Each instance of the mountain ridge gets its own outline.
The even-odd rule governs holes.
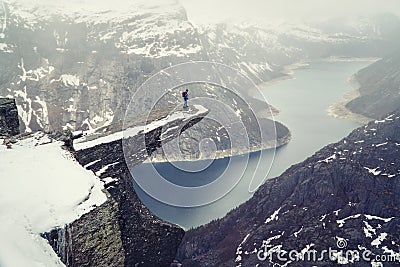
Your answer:
[[[382,52],[375,48],[375,44],[384,42],[391,35],[373,35],[369,36],[370,28],[364,28],[360,35],[338,34],[303,25],[281,25],[277,28],[230,24],[226,23],[208,26],[195,26],[188,20],[185,9],[175,1],[164,2],[158,6],[147,4],[135,5],[136,1],[126,6],[114,6],[88,5],[96,10],[91,14],[80,1],[74,1],[63,11],[56,2],[43,9],[43,3],[49,2],[5,1],[3,13],[4,22],[0,40],[0,96],[16,98],[20,116],[22,131],[69,128],[73,130],[92,129],[109,125],[122,119],[128,101],[137,88],[151,75],[169,66],[183,62],[201,60],[220,62],[244,72],[257,83],[264,82],[282,75],[285,66],[305,59],[326,57],[334,55],[345,56],[355,52],[360,56],[376,56]],[[368,24],[373,24],[372,19]]]

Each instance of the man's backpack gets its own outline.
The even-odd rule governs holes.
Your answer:
[[[185,97],[186,93],[184,90],[182,93],[182,97]]]

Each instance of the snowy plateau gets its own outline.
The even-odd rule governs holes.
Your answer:
[[[64,266],[47,241],[39,235],[56,227],[62,227],[78,218],[106,201],[106,195],[102,192],[103,184],[91,171],[86,170],[79,165],[69,151],[62,149],[62,142],[56,141],[41,133],[37,133],[27,138],[19,141],[8,150],[4,145],[0,145],[0,186],[1,190],[0,199],[0,266]]]

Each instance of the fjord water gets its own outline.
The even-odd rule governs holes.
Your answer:
[[[359,70],[369,65],[370,61],[338,61],[334,62],[322,61],[316,61],[293,71],[293,79],[284,80],[260,87],[268,102],[281,112],[274,118],[290,128],[292,136],[290,143],[276,150],[276,154],[272,151],[264,151],[260,166],[267,171],[269,166],[263,166],[262,162],[270,162],[273,158],[273,163],[267,178],[277,177],[289,167],[294,164],[302,161],[327,144],[338,141],[360,125],[354,122],[328,116],[327,109],[334,103],[343,100],[343,95],[353,89],[347,81],[349,77]],[[253,174],[246,171],[237,186],[221,199],[205,206],[190,208],[175,207],[160,202],[149,196],[134,182],[134,187],[141,201],[156,215],[165,220],[179,225],[187,229],[201,225],[223,216],[232,209],[249,199],[252,195],[248,189]],[[184,172],[167,163],[157,163],[153,165],[161,175],[170,181],[183,186],[197,186],[206,184],[211,182],[221,174],[229,163],[229,158],[215,160],[206,170],[195,173]],[[135,174],[144,177],[150,173],[151,164],[146,163],[135,168]],[[249,165],[255,166],[258,161],[259,151],[249,154]],[[247,160],[246,156],[236,156],[240,159]]]

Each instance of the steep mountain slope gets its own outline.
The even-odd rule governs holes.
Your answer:
[[[355,76],[355,78],[359,85],[359,92],[360,96],[354,99],[345,106],[353,112],[361,114],[368,117],[377,119],[387,113],[392,112],[400,108],[400,51],[397,51],[396,53],[381,60],[358,72]]]
[[[22,123],[23,130],[56,129],[63,127],[77,129],[103,126],[110,123],[116,115],[121,118],[122,109],[129,102],[132,89],[147,75],[157,69],[169,66],[169,62],[180,62],[192,54],[198,54],[199,48],[195,34],[195,30],[186,19],[185,11],[174,1],[163,1],[160,7],[145,2],[135,1],[128,5],[115,4],[103,6],[92,1],[83,2],[43,1],[8,1],[4,6],[5,16],[2,36],[1,71],[1,95],[10,95],[16,98]]]
[[[250,200],[229,213],[223,218],[209,224],[187,232],[179,250],[177,258],[185,266],[269,266],[305,266],[309,264],[316,266],[333,266],[353,262],[358,266],[380,262],[376,255],[392,256],[390,263],[386,261],[384,266],[397,266],[400,259],[399,249],[400,202],[398,196],[400,192],[399,182],[400,172],[400,138],[398,134],[400,127],[400,109],[380,120],[376,120],[355,130],[347,137],[335,144],[329,145],[301,163],[293,166],[280,176],[265,183]],[[358,250],[359,259],[346,257],[346,250]],[[361,256],[363,252],[368,253],[367,258]],[[336,251],[328,254],[328,248]],[[311,258],[314,251],[317,258]],[[290,257],[288,252],[295,250]]]

